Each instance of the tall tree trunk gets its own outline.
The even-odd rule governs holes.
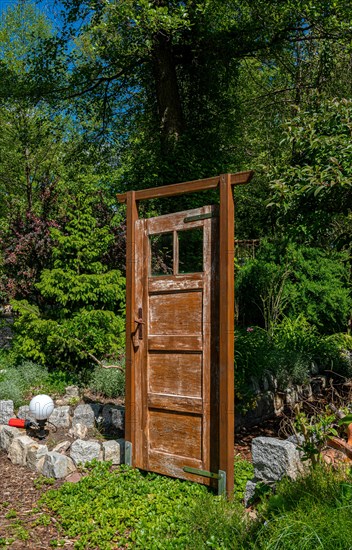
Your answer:
[[[153,60],[153,65],[158,113],[162,138],[165,144],[175,140],[182,134],[184,125],[183,115],[176,70],[176,66],[172,47],[171,38],[162,32],[157,32],[154,37]],[[156,5],[165,5],[164,0],[156,0]]]

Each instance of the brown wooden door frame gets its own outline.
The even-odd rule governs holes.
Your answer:
[[[253,176],[253,171],[247,171],[234,174],[225,174],[212,178],[205,179],[136,191],[131,191],[117,196],[119,203],[127,203],[127,236],[126,259],[126,418],[125,437],[134,447],[136,422],[136,401],[134,391],[136,382],[134,369],[132,367],[132,359],[135,353],[133,339],[137,327],[136,322],[138,315],[135,302],[137,278],[137,270],[135,252],[136,240],[135,223],[138,218],[138,202],[142,200],[180,195],[210,189],[219,188],[220,196],[219,221],[219,285],[221,296],[219,307],[219,463],[219,470],[226,471],[226,488],[228,495],[233,491],[234,475],[234,321],[234,278],[233,274],[234,258],[234,210],[233,185],[247,184]]]

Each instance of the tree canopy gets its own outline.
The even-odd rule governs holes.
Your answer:
[[[110,282],[117,276],[116,290],[123,288],[124,211],[117,208],[114,193],[253,168],[257,175],[248,187],[235,190],[237,239],[261,239],[259,252],[253,264],[246,259],[236,264],[240,290],[238,323],[253,322],[268,329],[268,321],[255,304],[270,299],[264,291],[280,292],[291,304],[278,312],[277,323],[285,314],[293,318],[303,312],[309,321],[324,333],[347,329],[350,307],[351,162],[352,86],[350,76],[352,45],[352,5],[346,0],[278,0],[191,0],[184,2],[173,0],[58,0],[54,7],[60,15],[56,22],[28,0],[7,9],[0,24],[0,196],[0,297],[4,303],[10,299],[25,300],[35,308],[36,321],[47,319],[56,324],[68,314],[74,315],[106,309],[121,317],[121,296],[110,297]],[[145,205],[145,216],[196,205],[203,198],[185,197]],[[103,353],[100,343],[83,346],[79,353]],[[97,290],[91,296],[89,279],[96,277]],[[206,200],[217,201],[217,195],[210,192]],[[106,291],[108,304],[97,298]],[[104,314],[95,314],[104,327]],[[81,292],[82,301],[77,305],[75,296]],[[53,303],[61,305],[53,315]],[[111,342],[106,347],[116,352]]]

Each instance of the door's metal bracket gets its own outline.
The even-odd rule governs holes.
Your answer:
[[[183,470],[184,472],[193,474],[201,476],[218,480],[218,495],[222,496],[226,494],[226,471],[220,470],[216,473],[191,467],[184,466]]]
[[[187,217],[183,219],[184,223],[185,223],[207,219],[215,217],[217,217],[217,215],[215,212],[211,212],[209,213],[201,214]]]
[[[132,443],[128,441],[125,441],[125,464],[131,466],[132,466]]]

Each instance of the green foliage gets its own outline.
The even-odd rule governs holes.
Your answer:
[[[302,314],[295,318],[285,317],[282,322],[276,325],[271,334],[258,327],[249,327],[245,329],[237,329],[235,335],[235,381],[237,401],[243,407],[248,407],[254,398],[251,382],[253,376],[259,384],[267,374],[276,377],[280,389],[285,389],[290,383],[301,384],[308,380],[313,362],[321,370],[328,369],[347,377],[351,376],[352,372],[351,358],[345,354],[343,345],[346,340],[341,337],[337,338],[321,335],[315,327],[311,325]]]
[[[240,325],[262,325],[271,332],[284,315],[294,318],[302,314],[322,332],[329,334],[342,331],[346,328],[352,306],[352,299],[349,287],[350,273],[348,253],[327,251],[317,248],[298,246],[292,242],[286,243],[278,241],[268,242],[263,240],[255,259],[248,259],[242,264],[236,264],[236,288]]]
[[[234,468],[234,499],[237,501],[243,501],[247,481],[251,480],[254,476],[254,468],[251,462],[248,461],[239,457],[235,457]]]
[[[119,369],[115,368],[107,368],[97,367],[93,372],[88,383],[88,388],[94,392],[108,398],[113,398],[123,396],[125,392],[125,373]]]
[[[206,488],[198,485],[170,479],[150,473],[145,475],[127,467],[122,467],[117,471],[109,472],[110,463],[99,463],[95,462],[91,473],[77,484],[66,483],[57,491],[50,491],[43,497],[43,504],[58,516],[61,525],[68,536],[79,538],[75,548],[99,547],[104,550],[129,544],[137,548],[184,548],[192,544],[192,534],[185,520],[185,511],[192,511],[196,500],[206,493]]]
[[[296,116],[285,123],[285,141],[289,146],[289,157],[276,170],[276,174],[272,175],[273,182],[271,186],[272,198],[270,205],[278,208],[283,217],[280,222],[288,225],[294,220],[293,228],[289,228],[289,232],[299,238],[325,245],[329,243],[339,247],[348,247],[350,242],[351,222],[350,206],[352,197],[350,156],[351,157],[350,131],[352,118],[352,103],[350,97],[325,99],[317,96],[316,100],[308,109],[297,107]]]
[[[99,463],[95,461],[88,467],[89,473],[76,484],[65,483],[57,490],[50,490],[41,498],[41,505],[47,513],[54,514],[65,535],[76,539],[75,548],[80,549],[97,547],[106,550],[121,546],[140,548],[184,549],[201,550],[208,548],[220,550],[237,550],[252,549],[267,550],[271,548],[310,549],[314,547],[346,549],[349,545],[352,522],[350,511],[352,483],[349,477],[341,470],[336,471],[319,465],[306,476],[294,481],[284,479],[278,483],[274,494],[268,494],[258,507],[258,518],[254,520],[248,517],[239,503],[214,496],[203,486],[151,474],[144,474],[124,466],[112,472],[108,463]]]
[[[34,394],[42,393],[54,396],[64,395],[66,386],[76,382],[69,374],[59,371],[49,373],[45,366],[29,361],[24,361],[17,364],[11,360],[11,355],[7,354],[0,362],[2,372],[0,372],[0,399],[8,399],[13,400],[15,407],[28,403],[30,397]]]
[[[321,462],[322,458],[321,452],[326,445],[328,439],[332,436],[338,436],[338,432],[334,426],[336,423],[336,415],[334,414],[327,408],[324,413],[323,413],[309,417],[297,407],[294,423],[295,432],[299,435],[303,436],[303,441],[299,447],[303,453],[302,460],[310,460],[313,467],[315,467]]]
[[[276,494],[268,500],[263,509],[259,524],[253,525],[252,540],[248,547],[266,550],[275,548],[295,550],[317,548],[334,548],[342,550],[350,547],[350,534],[352,526],[352,519],[350,511],[351,500],[344,488],[346,484],[345,475],[322,466],[316,468],[308,475],[295,482],[291,482],[285,479],[277,485]]]
[[[13,353],[21,358],[27,357],[55,368],[81,367],[92,361],[96,362],[105,357],[118,355],[123,345],[124,322],[123,318],[124,298],[124,279],[119,270],[111,270],[104,259],[109,252],[114,240],[113,231],[115,221],[110,219],[110,223],[101,224],[96,211],[102,208],[99,201],[104,199],[97,195],[93,186],[85,182],[84,188],[76,190],[74,194],[67,197],[67,222],[63,230],[53,229],[53,237],[56,243],[53,252],[53,269],[43,270],[37,287],[41,297],[41,305],[37,306],[26,301],[14,301],[13,307],[19,314],[14,324],[16,335],[13,346]]]

